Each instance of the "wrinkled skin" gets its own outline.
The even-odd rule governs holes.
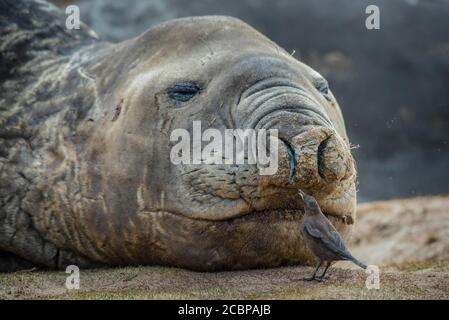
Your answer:
[[[303,206],[297,191],[300,187],[315,196],[323,211],[346,238],[355,219],[356,194],[355,189],[356,172],[339,106],[320,75],[243,22],[234,18],[212,16],[174,20],[155,27],[138,37],[118,44],[99,42],[87,35],[63,54],[54,53],[35,75],[42,83],[21,90],[34,90],[34,95],[3,99],[1,119],[5,124],[2,134],[0,248],[9,255],[3,262],[5,271],[12,255],[34,264],[59,269],[71,263],[86,267],[103,265],[153,264],[184,267],[199,270],[239,269],[310,263],[312,259],[299,232]],[[257,165],[175,165],[170,161],[171,131],[182,127],[191,132],[193,120],[201,120],[202,129],[251,128],[279,129],[279,169],[275,175],[260,175]],[[194,83],[200,90],[187,101],[177,101],[169,92],[177,83]],[[43,106],[23,110],[40,91],[41,84],[46,82],[47,98],[38,99]],[[27,134],[12,134],[14,127]],[[53,111],[41,114],[43,107]]]

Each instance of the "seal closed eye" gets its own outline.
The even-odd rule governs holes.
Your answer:
[[[328,83],[324,81],[320,81],[320,82],[316,84],[316,89],[323,95],[326,100],[331,101],[331,98],[329,92],[329,87]]]
[[[192,82],[186,81],[182,81],[184,82],[178,82],[168,89],[168,96],[173,100],[181,102],[186,102],[193,98],[201,90],[199,86]]]

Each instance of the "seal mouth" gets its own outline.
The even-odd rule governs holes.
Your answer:
[[[220,221],[236,220],[240,219],[255,218],[260,217],[261,220],[263,217],[268,215],[272,216],[276,216],[280,220],[288,219],[289,220],[301,220],[304,216],[304,208],[298,208],[296,209],[277,209],[257,210],[253,210],[243,215],[237,217],[226,219]],[[323,212],[324,215],[330,220],[337,220],[346,225],[350,225],[354,223],[352,217],[348,215]],[[217,221],[215,220],[207,220],[210,221]]]
[[[297,188],[289,187],[283,187],[285,193],[297,195],[296,201],[290,204],[290,206],[280,207],[264,208],[258,209],[251,205],[247,210],[243,210],[237,213],[230,215],[212,215],[208,216],[204,215],[196,215],[195,213],[175,212],[170,212],[173,214],[179,215],[192,220],[212,222],[226,222],[236,221],[240,219],[246,220],[247,219],[262,220],[267,216],[275,217],[279,220],[301,220],[304,215],[304,200],[299,196]],[[354,223],[352,211],[322,210],[323,213],[327,218],[339,221],[346,225],[350,225]],[[339,199],[333,197],[331,201],[341,200],[344,196]],[[317,200],[320,206],[323,201]],[[244,199],[237,199],[245,201]]]
[[[200,221],[217,223],[230,222],[234,222],[250,220],[255,220],[262,221],[268,216],[277,220],[301,221],[304,216],[304,208],[290,208],[288,209],[280,209],[252,210],[243,214],[227,218],[219,219],[213,219],[200,217],[196,217],[181,215],[184,218],[193,221]],[[323,213],[329,220],[334,221],[338,221],[343,224],[347,225],[351,225],[355,222],[350,214],[342,214],[328,213],[323,211]],[[168,212],[175,215],[180,216],[180,215],[172,212]]]
[[[297,166],[294,162],[296,158],[292,157],[284,157],[285,163],[281,163],[279,178],[274,176],[259,176],[256,166],[246,165],[236,168],[236,171],[226,170],[226,165],[207,165],[200,168],[185,170],[182,176],[183,182],[182,196],[191,199],[184,205],[171,205],[162,207],[157,211],[168,211],[194,220],[213,221],[223,221],[230,220],[245,216],[257,216],[267,212],[295,212],[301,216],[303,211],[303,201],[297,192],[299,188],[316,198],[324,214],[340,218],[354,215],[355,189],[351,178],[337,183],[303,186],[297,183],[295,173]],[[290,161],[290,165],[286,164]]]

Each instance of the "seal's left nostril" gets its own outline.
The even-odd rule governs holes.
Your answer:
[[[324,173],[325,169],[325,162],[324,155],[325,149],[327,145],[330,138],[331,137],[328,137],[319,144],[317,151],[317,156],[318,170],[318,174],[324,179],[326,178]]]
[[[296,175],[297,162],[296,157],[296,153],[294,149],[291,144],[287,141],[281,138],[280,139],[286,146],[288,154],[288,158],[290,171],[289,179],[289,183],[292,183],[295,175]]]

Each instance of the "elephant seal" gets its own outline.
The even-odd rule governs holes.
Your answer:
[[[205,271],[267,267],[295,264],[308,264],[313,261],[298,230],[305,210],[296,190],[301,188],[316,198],[324,212],[343,236],[347,237],[355,219],[356,197],[355,184],[356,172],[340,108],[322,76],[239,19],[222,16],[209,16],[178,19],[163,23],[132,39],[116,44],[101,41],[83,24],[80,30],[66,30],[64,15],[51,5],[42,2],[10,0],[1,2],[1,22],[0,171],[0,264],[5,271],[26,264],[60,269],[70,264],[86,267],[109,265],[155,265],[174,266]],[[170,151],[176,143],[170,140],[171,132],[180,128],[192,133],[194,121],[201,121],[202,129],[213,128],[222,132],[227,129],[267,128],[278,129],[278,170],[273,175],[261,175],[255,164],[174,164],[170,159]]]

